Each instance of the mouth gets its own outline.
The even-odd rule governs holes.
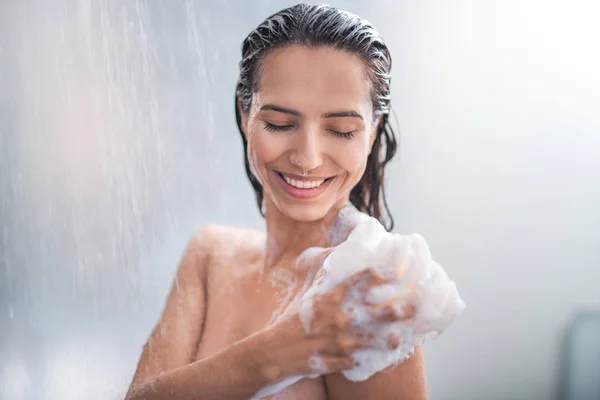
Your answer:
[[[315,178],[302,177],[295,175],[282,173],[278,171],[274,171],[277,177],[279,182],[285,191],[292,196],[298,198],[310,198],[315,197],[322,193],[329,185],[331,181],[335,178],[335,176],[324,178],[325,177]]]

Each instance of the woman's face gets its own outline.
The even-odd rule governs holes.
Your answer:
[[[364,64],[354,55],[330,48],[311,49],[303,46],[292,46],[273,51],[263,59],[258,90],[253,96],[250,112],[242,114],[242,127],[248,141],[248,158],[253,171],[263,186],[266,202],[271,201],[282,213],[295,220],[308,222],[321,219],[334,207],[339,207],[348,201],[350,192],[362,177],[375,136],[376,128],[370,96],[370,83],[366,76]]]

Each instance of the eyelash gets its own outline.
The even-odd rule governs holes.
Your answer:
[[[277,125],[266,122],[265,123],[265,128],[266,130],[276,132],[287,131],[293,128],[293,125]],[[348,140],[353,138],[354,136],[355,131],[344,132],[340,132],[332,130],[327,130],[337,136]]]

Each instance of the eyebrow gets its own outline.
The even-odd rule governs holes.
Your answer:
[[[302,114],[298,111],[291,109],[271,104],[266,104],[259,109],[262,111],[274,111],[278,112],[292,115],[297,116],[302,116]],[[326,113],[321,116],[324,118],[338,118],[349,117],[358,118],[362,120],[364,118],[360,114],[355,111],[349,110],[351,111],[343,111]]]

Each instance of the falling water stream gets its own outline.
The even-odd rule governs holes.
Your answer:
[[[0,132],[0,236],[1,261],[0,276],[0,399],[117,399],[125,392],[143,344],[162,307],[178,258],[190,235],[218,213],[227,219],[259,227],[260,218],[252,200],[241,202],[236,198],[253,195],[244,181],[241,144],[237,136],[231,107],[241,38],[240,15],[223,23],[230,6],[198,2],[65,0],[45,2],[30,1],[2,2],[0,14]]]

